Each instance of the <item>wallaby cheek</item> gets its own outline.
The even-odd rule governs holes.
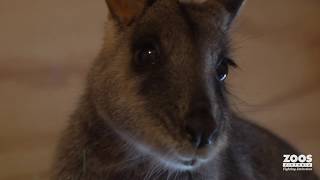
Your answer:
[[[94,100],[99,111],[104,114],[106,121],[113,121],[109,123],[115,124],[119,128],[124,128],[136,122],[136,116],[141,113],[140,110],[142,109],[144,102],[136,95],[136,91],[135,82],[131,80],[127,80],[124,75],[116,73],[110,74],[105,74],[101,76],[106,77],[112,77],[105,79],[101,79],[96,88],[94,94],[95,99]]]
[[[140,78],[135,78],[129,75],[127,70],[119,70],[103,69],[100,74],[96,76],[92,96],[99,113],[110,126],[129,143],[130,143],[144,151],[154,151],[164,155],[169,150],[176,146],[177,142],[173,140],[168,131],[162,123],[162,122],[157,119],[152,118],[146,110],[146,100],[138,93],[140,81]],[[115,62],[113,68],[117,69],[116,64]]]

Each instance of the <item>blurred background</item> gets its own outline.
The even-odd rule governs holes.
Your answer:
[[[85,76],[89,66],[101,47],[104,27],[107,14],[107,10],[104,0],[31,0],[27,1],[15,0],[0,0],[0,180],[48,180],[47,176],[55,146],[59,136],[83,89]],[[266,127],[287,140],[304,153],[313,155],[314,164],[319,171],[320,161],[320,114],[320,0],[270,0],[266,1],[258,0],[248,0],[237,22],[232,29],[234,56],[240,68],[232,72],[228,82],[233,106],[236,111],[255,122]]]

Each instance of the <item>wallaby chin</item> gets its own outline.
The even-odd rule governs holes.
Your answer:
[[[172,148],[167,154],[163,154],[159,153],[156,149],[152,149],[152,148],[145,145],[139,144],[136,142],[131,143],[133,147],[137,150],[137,153],[139,153],[143,156],[144,155],[154,164],[156,164],[164,170],[175,172],[180,172],[197,171],[208,164],[214,165],[218,165],[219,163],[213,161],[218,161],[220,153],[226,148],[227,144],[227,137],[223,136],[217,140],[214,147],[208,150],[209,155],[205,157],[198,156],[196,150],[194,153],[187,155],[179,154],[176,149]],[[128,140],[129,138],[125,138]]]
[[[228,180],[232,179],[243,180],[253,179],[296,180],[303,178],[307,180],[317,180],[316,174],[303,172],[294,174],[282,172],[282,155],[297,153],[292,147],[262,128],[240,119],[230,110],[225,83],[230,68],[235,68],[236,64],[230,57],[228,31],[229,27],[242,4],[244,0],[135,0],[106,0],[110,12],[109,21],[106,28],[105,43],[88,76],[87,88],[60,142],[53,172],[53,180],[139,180],[144,179],[161,180],[165,179],[198,180]]]

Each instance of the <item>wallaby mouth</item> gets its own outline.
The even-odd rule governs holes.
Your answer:
[[[199,160],[196,159],[192,159],[188,161],[181,161],[180,169],[188,170],[192,170],[199,166],[200,166],[200,164]]]
[[[170,169],[174,169],[178,171],[191,171],[196,169],[201,166],[202,162],[200,160],[193,158],[194,159],[186,160],[180,160],[172,161],[174,160],[161,161],[164,165]]]
[[[182,161],[183,164],[187,166],[192,166],[196,165],[197,161],[196,159],[192,159],[188,161]]]
[[[227,143],[227,138],[226,136],[222,136],[222,137],[216,140],[215,146],[209,147],[205,149],[194,151],[194,154],[186,155],[187,156],[178,155],[171,157],[164,156],[159,158],[160,159],[160,163],[164,165],[164,167],[165,167],[179,171],[195,171],[205,165],[212,161],[213,161],[217,158],[219,153],[226,147]]]

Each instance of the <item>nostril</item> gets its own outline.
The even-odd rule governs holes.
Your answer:
[[[207,111],[202,110],[202,111],[197,110],[192,113],[190,113],[186,120],[185,130],[188,135],[189,135],[192,145],[196,148],[202,148],[210,144],[211,144],[211,140],[214,135],[217,128],[216,123],[214,119],[211,114]]]
[[[202,138],[199,145],[198,144],[198,148],[201,148],[211,144],[212,143],[211,140],[211,136],[202,136]]]
[[[191,126],[187,126],[186,129],[186,131],[188,134],[191,142],[194,147],[197,148],[200,146],[202,138],[200,133],[195,128]]]
[[[190,140],[193,146],[194,147],[198,149],[199,149],[211,144],[212,135],[214,134],[215,128],[215,127],[211,125],[215,123],[214,122],[213,120],[209,125],[209,123],[205,123],[205,120],[203,124],[199,124],[199,121],[191,121],[187,124],[186,129],[186,131],[190,138]]]

